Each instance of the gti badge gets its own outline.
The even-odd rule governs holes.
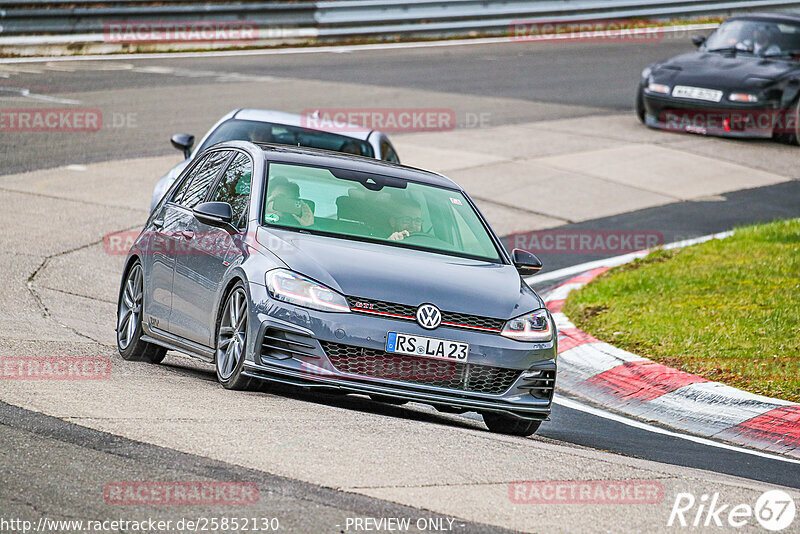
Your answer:
[[[441,323],[442,319],[440,310],[435,306],[431,304],[423,304],[418,309],[416,315],[417,322],[424,328],[431,330],[437,328]]]

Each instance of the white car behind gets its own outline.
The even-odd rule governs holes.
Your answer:
[[[217,143],[235,140],[308,147],[350,153],[396,163],[400,162],[395,150],[387,136],[381,132],[354,125],[344,125],[336,130],[323,130],[310,127],[314,122],[306,116],[276,111],[253,109],[239,109],[230,112],[220,119],[195,146],[195,136],[188,134],[176,134],[172,136],[171,142],[174,147],[183,152],[185,160],[175,166],[159,180],[154,189],[150,209],[153,210],[176,179],[193,159],[206,148]]]

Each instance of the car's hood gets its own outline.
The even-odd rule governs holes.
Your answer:
[[[513,266],[372,243],[361,242],[260,227],[256,234],[258,242],[272,251],[293,270],[318,281],[348,296],[379,300],[414,306],[430,302],[443,310],[502,319],[508,319],[544,306],[543,302],[522,280]]]
[[[669,83],[673,85],[685,85],[728,90],[744,89],[755,86],[763,85],[766,80],[775,81],[790,72],[797,71],[800,66],[796,62],[774,59],[767,59],[739,54],[735,56],[727,54],[697,51],[681,55],[662,63],[653,70],[654,78],[660,83]]]

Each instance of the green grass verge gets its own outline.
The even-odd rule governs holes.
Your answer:
[[[645,258],[609,271],[578,291],[571,292],[563,311],[579,327],[606,342],[661,363],[751,392],[800,402],[800,218],[738,229],[733,236],[677,250],[657,250]]]

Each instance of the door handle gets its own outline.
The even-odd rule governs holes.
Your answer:
[[[164,220],[162,219],[154,219],[152,222],[153,226],[157,229],[162,229],[164,225]]]

